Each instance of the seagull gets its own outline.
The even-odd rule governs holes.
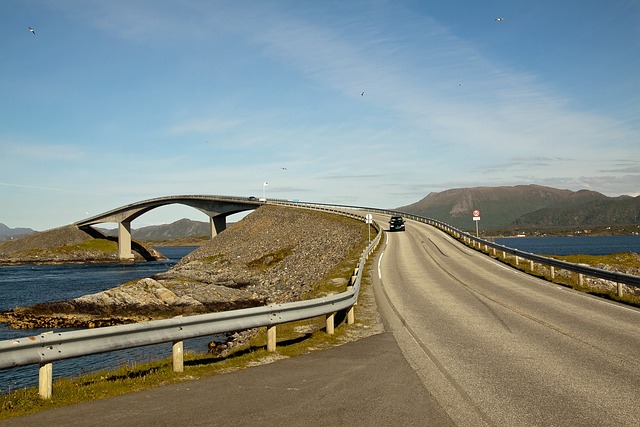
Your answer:
[[[364,93],[366,92],[362,91],[361,94],[361,96],[364,96]]]
[[[35,35],[35,30],[31,27],[29,26],[28,28],[31,33]]]
[[[500,17],[496,17],[498,18],[495,18],[495,21],[501,22],[499,21],[504,21],[504,18]]]
[[[287,168],[285,167],[280,168],[283,170],[287,170]]]

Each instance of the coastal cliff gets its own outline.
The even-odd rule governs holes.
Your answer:
[[[366,242],[366,226],[359,221],[321,212],[266,205],[261,207],[190,254],[168,271],[151,277],[126,283],[112,289],[66,301],[45,303],[27,307],[18,307],[0,314],[0,321],[14,328],[96,327],[186,315],[235,309],[300,300],[313,290],[313,286],[343,260],[361,249]],[[346,279],[333,279],[336,291],[344,290]]]

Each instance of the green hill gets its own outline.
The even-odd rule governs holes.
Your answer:
[[[544,227],[583,227],[640,225],[640,197],[621,196],[614,198],[590,190],[571,191],[536,185],[522,185],[509,187],[485,187],[453,189],[437,193],[431,193],[416,203],[397,208],[398,210],[440,220],[463,230],[473,230],[475,225],[472,219],[472,210],[481,211],[481,227],[486,230],[504,229],[514,227],[529,229]]]

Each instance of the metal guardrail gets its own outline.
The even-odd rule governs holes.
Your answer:
[[[363,252],[349,287],[345,292],[316,299],[222,312],[99,328],[65,332],[47,333],[23,338],[0,341],[0,369],[4,369],[35,364],[40,364],[40,395],[44,398],[51,398],[51,362],[87,355],[168,342],[180,342],[185,339],[249,329],[257,327],[271,327],[278,324],[302,320],[324,315],[332,315],[338,312],[350,309],[356,304],[366,260],[381,240],[381,232],[376,237]],[[340,212],[341,214],[364,221],[366,219],[359,215]],[[380,226],[374,225],[380,232]]]
[[[618,284],[623,284],[635,287],[640,287],[640,276],[631,275],[568,262],[511,248],[474,236],[470,233],[459,230],[441,221],[399,211],[377,210],[379,212],[383,213],[400,215],[406,218],[432,225],[454,236],[464,240],[476,242],[480,246],[485,246],[485,248],[492,248],[532,262],[547,265],[552,267],[569,271],[578,274],[594,277],[614,282]]]

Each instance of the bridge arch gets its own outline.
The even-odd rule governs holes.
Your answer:
[[[119,259],[124,260],[133,260],[131,249],[131,222],[145,213],[162,206],[174,204],[179,204],[192,207],[206,214],[210,219],[210,234],[212,238],[226,229],[226,217],[241,212],[255,209],[263,203],[252,197],[247,198],[222,196],[190,195],[170,196],[149,199],[123,206],[101,214],[76,222],[76,226],[83,228],[106,222],[116,222],[118,226],[118,237]]]

